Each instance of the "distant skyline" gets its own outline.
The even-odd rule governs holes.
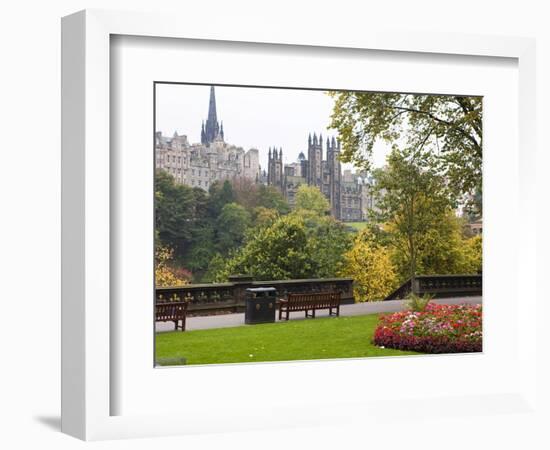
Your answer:
[[[218,121],[223,122],[226,142],[246,149],[255,148],[259,150],[261,168],[267,170],[268,152],[269,147],[283,148],[283,163],[288,164],[296,161],[300,152],[304,152],[307,158],[307,142],[309,133],[322,134],[324,151],[327,137],[337,137],[336,131],[329,128],[333,105],[333,100],[325,91],[267,88],[215,86]],[[202,121],[207,119],[210,85],[156,84],[156,130],[167,136],[172,136],[176,132],[180,135],[187,135],[189,143],[200,143],[200,134]],[[390,146],[380,143],[374,147],[373,162],[375,167],[383,166]],[[353,169],[352,164],[345,164],[342,169]]]

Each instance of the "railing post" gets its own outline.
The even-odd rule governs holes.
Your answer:
[[[233,297],[235,301],[239,306],[243,306],[245,303],[245,297],[246,289],[252,287],[253,277],[246,275],[232,275],[228,277],[228,281],[234,284],[233,291]]]

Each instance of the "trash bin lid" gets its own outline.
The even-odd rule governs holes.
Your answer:
[[[277,290],[273,287],[260,287],[258,288],[247,288],[246,291],[248,292],[252,292],[256,293],[261,292],[272,292]]]

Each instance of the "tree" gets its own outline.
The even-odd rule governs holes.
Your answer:
[[[254,227],[259,227],[268,226],[274,223],[278,219],[279,215],[278,210],[266,208],[262,206],[253,209],[253,221]]]
[[[241,273],[253,276],[256,280],[270,280],[296,278],[310,278],[312,271],[311,258],[307,251],[307,242],[305,225],[301,218],[293,216],[283,216],[269,227],[259,228],[253,239],[251,239],[229,259],[223,268],[219,269],[214,278],[218,281],[225,281],[229,275]]]
[[[229,251],[242,245],[247,231],[251,224],[251,215],[244,207],[236,203],[228,203],[223,207],[221,212],[216,221],[216,246],[218,250],[222,255],[227,255]]]
[[[469,273],[482,273],[482,235],[478,235],[465,240],[465,255],[468,260],[469,268]]]
[[[273,209],[277,211],[281,216],[290,212],[290,207],[288,203],[281,193],[273,186],[268,186],[261,184],[258,189],[258,205],[269,209]]]
[[[232,187],[234,194],[235,202],[243,206],[249,210],[258,207],[260,203],[259,194],[259,185],[249,178],[245,177],[239,177],[232,180]]]
[[[442,176],[434,171],[432,154],[414,149],[409,149],[402,151],[394,149],[388,157],[388,167],[376,172],[376,179],[374,192],[377,204],[377,209],[372,216],[380,223],[386,223],[389,241],[404,261],[407,277],[414,278],[417,273],[419,258],[422,248],[422,244],[428,235],[434,236],[434,229],[450,212],[453,205],[452,196]]]
[[[157,287],[178,286],[188,284],[190,276],[190,274],[183,270],[174,268],[172,265],[173,250],[165,246],[157,246],[155,250],[155,284]]]
[[[342,143],[342,150],[340,158],[343,162],[352,162],[359,167],[370,170],[373,146],[378,139],[393,143],[397,142],[410,147],[426,146],[435,154],[444,174],[461,195],[481,192],[482,154],[482,97],[356,92],[335,91],[330,93],[335,100],[332,117],[331,127],[337,129]],[[481,213],[481,202],[477,202],[477,206]]]
[[[228,279],[223,277],[224,271],[227,263],[227,259],[223,257],[217,252],[212,258],[209,263],[208,268],[201,281],[204,283],[209,283],[218,281],[220,280],[225,281]]]
[[[360,302],[382,300],[397,286],[397,277],[391,260],[390,253],[386,248],[377,244],[372,233],[367,229],[363,229],[356,237],[352,248],[344,254],[344,264],[338,275],[345,277],[350,277],[354,279],[354,295],[356,300]]]
[[[244,246],[234,252],[224,265],[218,256],[212,261],[209,270],[209,277],[218,281],[225,281],[229,275],[239,273],[250,275],[259,280],[335,277],[343,261],[343,255],[350,247],[350,235],[342,224],[330,217],[319,217],[308,212],[304,215],[297,211],[285,216],[281,216],[271,223],[251,229]]]
[[[208,214],[210,218],[215,219],[219,216],[223,207],[227,204],[235,201],[235,195],[230,180],[225,180],[224,182],[216,181],[210,185],[209,189],[208,206]]]
[[[159,241],[173,249],[177,255],[182,255],[186,250],[192,239],[192,227],[195,217],[195,194],[192,188],[184,185],[176,184],[173,177],[163,170],[158,170],[155,177],[155,223]]]
[[[460,274],[477,273],[481,267],[481,241],[477,238],[464,239],[461,221],[452,211],[449,211],[433,223],[433,225],[425,234],[418,236],[416,244],[417,251],[416,272],[424,275],[445,274]],[[400,251],[393,251],[392,260],[396,267],[401,280],[408,278],[409,274],[408,256]],[[386,224],[386,231],[392,234],[393,223]],[[405,239],[394,236],[394,239]]]
[[[262,184],[258,184],[247,178],[242,177],[232,180],[232,186],[235,202],[250,210],[261,207],[274,210],[281,214],[286,214],[290,211],[290,207],[282,194],[273,186],[267,186]]]
[[[328,201],[321,191],[316,186],[300,185],[296,194],[296,199],[295,206],[296,210],[308,211],[320,216],[326,215],[330,210],[330,205]]]
[[[192,239],[181,261],[187,267],[194,272],[194,278],[199,279],[201,278],[201,274],[207,269],[212,258],[216,253],[215,231],[213,225],[208,221],[204,221],[201,227],[194,230]]]
[[[345,225],[330,216],[318,216],[312,213],[311,210],[301,210],[293,211],[292,215],[301,218],[305,226],[307,243],[307,254],[311,256],[312,277],[317,278],[329,278],[337,276],[338,269],[342,266],[345,252],[350,248],[352,241],[351,235],[346,229]]]

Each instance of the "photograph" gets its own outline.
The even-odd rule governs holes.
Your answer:
[[[284,87],[195,84],[179,82],[154,82],[154,94],[154,216],[154,277],[155,367],[239,363],[316,360],[482,352],[482,265],[483,205],[482,197],[483,97],[475,96]]]

